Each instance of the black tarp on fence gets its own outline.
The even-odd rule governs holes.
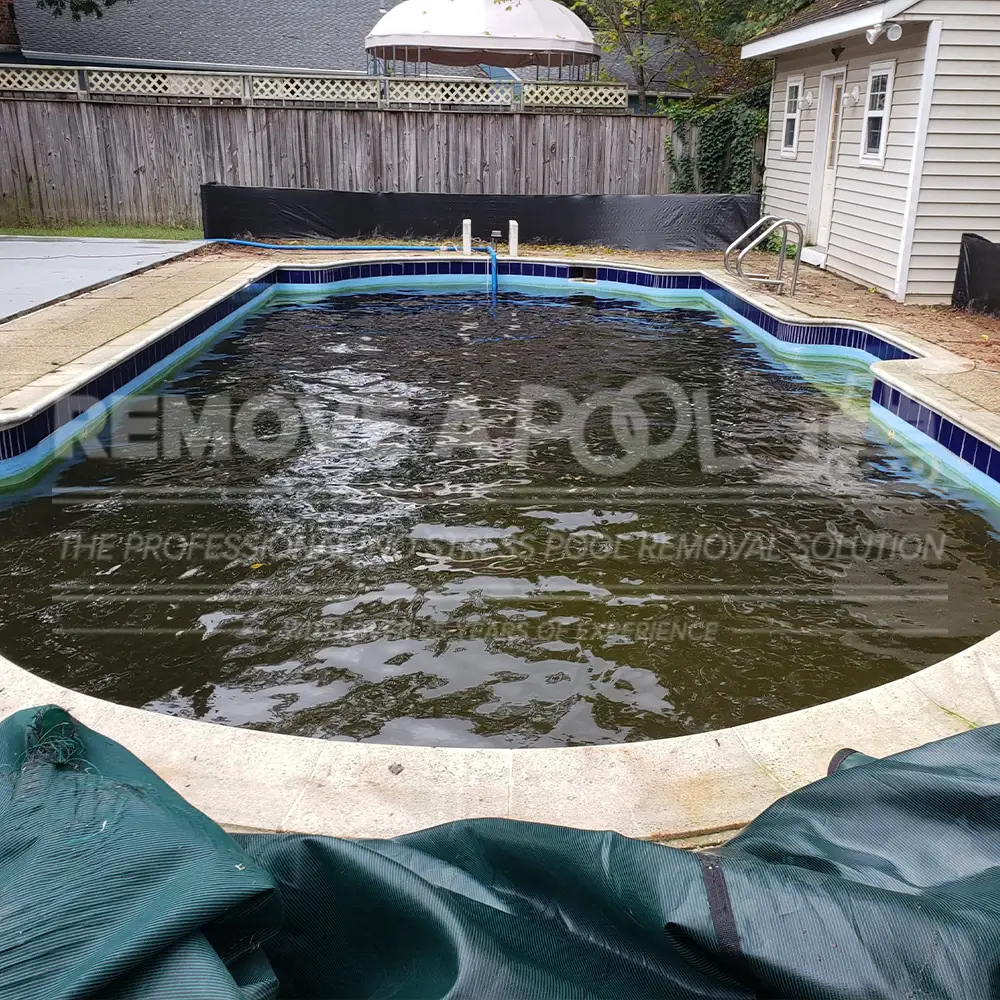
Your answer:
[[[953,306],[967,311],[1000,316],[1000,245],[977,234],[963,234],[958,268],[952,301]]]
[[[382,237],[429,239],[453,239],[461,233],[462,219],[472,219],[474,238],[487,239],[498,229],[506,240],[509,220],[518,220],[521,242],[596,245],[640,251],[671,250],[722,250],[759,218],[759,194],[661,195],[489,195],[401,193],[374,194],[327,190],[243,187],[208,184],[201,187],[203,225],[206,238],[307,238],[344,239]]]

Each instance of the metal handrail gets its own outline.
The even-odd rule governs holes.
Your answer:
[[[778,220],[778,216],[766,215],[757,220],[751,227],[737,238],[726,250],[724,256],[724,265],[727,271],[734,275],[737,273],[731,262],[731,255],[737,250],[744,240],[748,238],[762,226],[770,222]]]
[[[797,234],[796,249],[791,279],[788,288],[789,294],[795,294],[801,262],[801,255],[804,244],[804,230],[800,223],[790,219],[780,219],[775,216],[765,216],[744,233],[728,248],[724,257],[724,263],[728,272],[746,281],[775,286],[783,292],[786,284],[784,273],[788,243],[788,229],[793,226]],[[765,274],[744,272],[743,267],[744,260],[748,254],[759,246],[778,230],[782,231],[782,241],[780,250],[776,276],[772,278]],[[734,268],[730,259],[732,253],[750,236],[767,223],[771,223],[767,229],[758,235],[739,253]]]

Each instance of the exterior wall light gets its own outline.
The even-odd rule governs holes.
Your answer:
[[[865,32],[866,39],[871,46],[875,44],[884,33],[890,42],[897,42],[902,36],[902,26],[897,23],[884,24],[879,22]]]
[[[877,23],[871,28],[867,30],[865,36],[867,41],[870,45],[874,45],[885,31],[884,25],[881,23]]]

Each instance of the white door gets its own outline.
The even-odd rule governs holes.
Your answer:
[[[826,248],[829,242],[833,208],[844,92],[844,77],[833,78],[832,84],[827,90],[831,104],[826,119],[829,123],[825,149],[825,159],[823,167],[821,195],[816,234],[816,243],[818,247]]]

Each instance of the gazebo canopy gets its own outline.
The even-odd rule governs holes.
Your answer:
[[[383,60],[458,66],[488,65],[502,67],[547,66],[580,66],[596,62],[601,55],[589,28],[575,13],[553,0],[404,0],[382,17],[365,40],[365,48],[370,55]]]

